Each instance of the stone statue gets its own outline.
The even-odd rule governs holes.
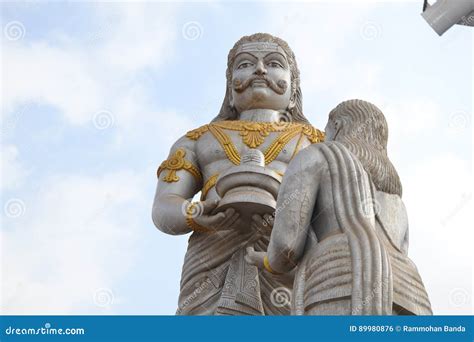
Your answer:
[[[157,170],[158,183],[152,211],[153,222],[163,232],[174,235],[191,233],[182,271],[181,283],[177,314],[194,315],[261,315],[290,314],[289,307],[273,305],[270,297],[273,290],[279,287],[292,288],[293,276],[272,274],[245,261],[245,248],[251,246],[256,252],[267,251],[272,219],[271,214],[275,209],[281,179],[290,161],[305,147],[323,140],[324,134],[311,126],[303,114],[299,73],[294,54],[286,42],[268,34],[259,33],[239,39],[229,53],[226,76],[227,81],[225,97],[220,112],[212,122],[189,132],[172,146],[169,156]],[[201,190],[201,201],[195,203],[189,200]]]
[[[275,274],[295,273],[292,298],[292,315],[381,315],[404,314],[428,315],[432,313],[428,297],[416,267],[407,256],[408,242],[408,222],[405,207],[401,199],[402,189],[398,174],[387,156],[388,127],[382,112],[373,104],[360,100],[350,100],[340,104],[331,112],[325,129],[326,142],[308,146],[292,160],[286,172],[278,194],[276,214],[267,253],[248,248],[247,261]],[[295,192],[299,192],[297,200],[288,200]]]

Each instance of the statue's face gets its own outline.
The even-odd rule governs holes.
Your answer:
[[[232,96],[231,103],[238,113],[251,109],[264,109],[283,110],[287,109],[290,104],[291,92],[291,74],[286,54],[278,44],[262,42],[242,44],[237,52],[234,62],[232,72]]]

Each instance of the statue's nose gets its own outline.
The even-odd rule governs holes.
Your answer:
[[[264,64],[262,60],[260,60],[259,62],[258,60],[256,67],[255,74],[259,75],[263,75],[267,74],[267,71]]]

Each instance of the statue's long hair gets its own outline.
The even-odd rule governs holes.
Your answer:
[[[353,154],[357,156],[366,171],[370,176],[377,190],[402,196],[402,187],[399,176],[395,168],[389,159],[387,153],[388,131],[388,126],[385,118],[381,110],[371,103],[361,100],[356,99],[342,102],[331,111],[329,115],[329,120],[340,120],[342,125],[337,134],[335,140],[344,144]]]
[[[283,49],[287,57],[291,74],[291,90],[292,92],[290,101],[295,104],[287,109],[288,121],[297,122],[310,123],[303,114],[302,103],[302,95],[300,87],[300,75],[294,54],[286,41],[272,35],[265,33],[258,33],[248,36],[244,36],[237,41],[229,52],[226,73],[226,90],[224,99],[219,113],[212,121],[229,120],[238,120],[238,114],[235,109],[230,103],[230,99],[232,91],[232,70],[236,54],[238,49],[242,44],[254,42],[271,43],[276,43]]]

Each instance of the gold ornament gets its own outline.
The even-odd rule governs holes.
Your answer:
[[[194,221],[193,216],[196,210],[195,207],[196,207],[198,203],[194,202],[188,205],[186,209],[186,223],[189,228],[196,232],[207,233],[209,233],[215,231],[211,229],[203,226]]]
[[[294,124],[284,122],[282,123],[263,122],[243,121],[238,120],[236,121],[222,121],[210,124],[221,128],[230,130],[239,131],[239,135],[243,137],[243,141],[249,148],[255,148],[261,145],[270,132],[278,132],[286,130]]]
[[[258,122],[235,120],[229,120],[227,121],[220,121],[211,123],[190,131],[185,136],[192,140],[197,140],[204,134],[209,132],[214,136],[221,146],[229,160],[236,165],[240,165],[241,157],[237,148],[225,131],[228,130],[239,131],[243,141],[249,148],[255,148],[261,145],[270,132],[283,132],[264,150],[265,164],[273,162],[282,150],[294,137],[299,136],[295,149],[291,158],[295,156],[299,150],[305,135],[311,143],[316,143],[324,141],[324,133],[310,125],[300,123],[284,122],[280,123],[262,122]],[[209,178],[202,189],[201,200],[205,198],[211,188],[215,185],[218,175],[216,174]]]
[[[187,131],[186,137],[187,137],[192,140],[198,140],[202,135],[208,131],[208,126],[210,125],[205,125],[195,129],[188,132]]]
[[[297,135],[302,132],[300,123],[296,125],[285,130],[272,142],[264,152],[265,164],[270,164],[278,155],[287,143]],[[223,129],[216,125],[210,125],[209,128],[210,131],[218,141],[226,154],[228,158],[233,164],[238,165],[240,164],[241,157],[239,152],[228,135],[223,131]]]
[[[268,123],[253,122],[241,121],[224,121],[213,124],[219,127],[225,129],[240,131],[239,135],[243,137],[243,141],[249,148],[255,148],[259,146],[263,143],[266,136],[268,136],[271,131],[269,127]]]
[[[220,128],[210,124],[209,129],[210,131],[218,141],[226,154],[228,158],[233,164],[238,165],[240,164],[240,155],[237,149],[228,135]]]
[[[324,133],[320,131],[312,126],[307,124],[287,122],[276,123],[270,122],[259,122],[236,120],[227,120],[225,121],[219,121],[206,125],[190,131],[185,136],[192,140],[197,140],[205,133],[211,130],[211,127],[216,127],[229,130],[239,131],[243,141],[249,148],[255,148],[261,145],[270,132],[278,132],[299,128],[303,134],[307,136],[309,141],[313,143],[324,141]]]
[[[172,156],[161,164],[157,171],[157,177],[159,178],[160,175],[164,170],[168,170],[168,173],[163,177],[163,181],[170,183],[179,181],[179,176],[177,176],[176,172],[183,169],[191,173],[195,177],[198,182],[201,182],[202,178],[201,174],[198,168],[190,162],[184,158],[186,155],[186,151],[182,148],[178,148]]]
[[[283,274],[278,272],[277,272],[272,269],[269,262],[268,257],[266,254],[264,257],[264,266],[267,271],[273,274],[278,275]]]
[[[219,174],[215,174],[210,177],[209,178],[204,185],[201,191],[201,201],[205,199],[206,198],[208,193],[212,187],[214,187],[217,181]]]
[[[325,137],[325,134],[319,130],[310,125],[303,125],[302,130],[303,134],[305,134],[310,142],[312,143],[316,143],[324,141]]]

